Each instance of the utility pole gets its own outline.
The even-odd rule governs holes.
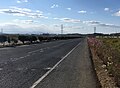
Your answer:
[[[1,34],[3,34],[3,29],[1,27]]]
[[[61,24],[61,34],[63,34],[63,24]]]
[[[94,35],[96,32],[96,27],[94,27]]]
[[[95,35],[96,31],[96,27],[94,27],[94,38],[96,37],[96,33]]]

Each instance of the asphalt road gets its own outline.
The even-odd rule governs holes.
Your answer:
[[[35,88],[99,88],[98,82],[96,76],[92,63],[90,56],[89,49],[88,50],[87,40],[85,39],[83,39],[77,47],[62,61],[56,68],[41,81],[36,86]]]
[[[93,78],[91,70],[91,63],[88,56],[88,51],[86,51],[87,49],[85,39],[73,39],[71,40],[64,40],[49,42],[38,44],[30,45],[26,45],[13,48],[14,47],[5,48],[1,48],[0,51],[0,88],[30,88],[33,84],[37,80],[43,76],[47,71],[48,73],[49,68],[51,68],[59,61],[72,49],[79,43],[81,44],[75,49],[74,53],[72,53],[63,61],[62,62],[57,69],[56,69],[47,76],[42,82],[35,87],[40,88],[87,88],[87,87],[83,87],[84,85],[82,84],[88,83],[88,85],[93,86],[88,88],[95,88],[95,84]],[[76,86],[78,85],[83,85],[80,87]],[[90,76],[91,74],[91,78],[88,77],[88,75]],[[92,80],[93,82],[92,84],[91,82]],[[79,80],[82,79],[81,81]],[[88,81],[85,80],[87,79]],[[89,83],[87,82],[90,82],[90,84]]]

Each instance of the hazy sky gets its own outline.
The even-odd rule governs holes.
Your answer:
[[[101,33],[105,33],[120,32],[120,0],[1,0],[0,5],[0,28],[2,28],[4,32],[9,33],[44,33],[42,32],[49,33],[60,33],[60,25],[63,24],[64,26],[64,33],[93,33],[93,29],[95,25],[97,28],[97,32]]]

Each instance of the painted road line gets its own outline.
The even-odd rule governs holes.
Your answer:
[[[4,69],[2,68],[0,68],[0,71]]]
[[[16,46],[19,47],[26,47],[31,45],[19,45],[21,46]]]
[[[50,49],[51,48],[55,48],[60,46],[64,44],[65,43],[61,43],[61,44],[55,46],[43,48],[36,50],[28,52],[28,54],[35,53],[41,51],[39,52],[43,52],[43,50]]]
[[[40,78],[34,83],[33,84],[30,88],[34,88],[46,77],[59,65],[62,61],[74,51],[80,44],[80,43],[77,45],[67,54],[58,62],[48,71]]]

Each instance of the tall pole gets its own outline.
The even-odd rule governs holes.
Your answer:
[[[1,34],[3,34],[3,29],[1,27]]]
[[[96,27],[94,27],[94,35],[96,32]]]
[[[63,24],[61,24],[61,34],[63,34]]]
[[[94,27],[94,38],[96,37],[96,33],[95,35],[96,31],[96,27]]]

